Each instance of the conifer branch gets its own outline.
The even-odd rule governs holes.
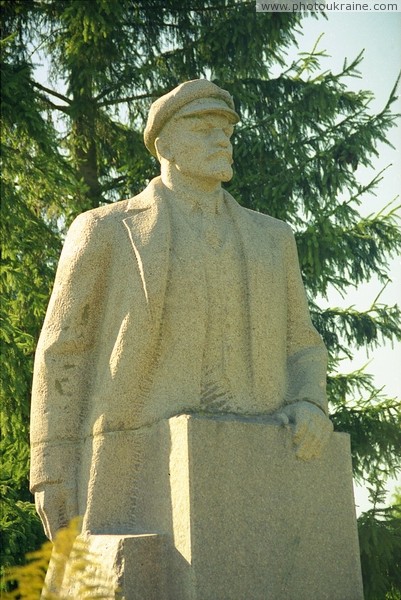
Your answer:
[[[48,94],[58,98],[65,102],[67,104],[72,104],[72,102],[69,98],[62,94],[44,86],[36,81],[32,81],[32,86]]]

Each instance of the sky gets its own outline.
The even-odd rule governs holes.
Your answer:
[[[329,57],[322,60],[322,67],[337,72],[341,70],[345,58],[352,60],[364,49],[364,61],[359,67],[360,79],[347,79],[347,87],[354,90],[363,89],[372,91],[375,97],[370,106],[372,111],[380,111],[384,106],[401,70],[401,13],[338,13],[328,13],[327,21],[322,15],[319,19],[308,17],[302,20],[302,35],[298,36],[299,51],[310,51],[320,35],[324,33],[318,48],[326,51]],[[374,162],[375,170],[361,169],[357,171],[361,181],[369,181],[375,173],[388,166],[383,180],[378,187],[376,196],[367,196],[361,208],[362,215],[374,214],[385,206],[401,192],[401,123],[387,135],[395,149],[383,144],[379,146],[379,156]],[[401,396],[401,343],[392,346],[388,344],[380,349],[376,349],[367,357],[365,351],[357,352],[351,362],[344,363],[344,370],[352,371],[370,362],[367,370],[374,375],[378,387],[385,386],[385,391],[390,397]],[[381,290],[381,285],[375,280],[350,291],[345,300],[333,291],[329,299],[329,305],[346,306],[354,305],[360,309],[367,309]],[[390,305],[401,304],[401,256],[389,261],[391,283],[379,297],[382,302]],[[367,492],[363,489],[355,489],[357,513],[368,508]],[[390,486],[389,495],[396,485],[401,485],[401,479],[397,478]],[[393,111],[401,113],[401,99]],[[289,60],[296,53],[295,49],[289,53]],[[396,205],[401,204],[399,197]],[[397,212],[401,216],[401,209]]]

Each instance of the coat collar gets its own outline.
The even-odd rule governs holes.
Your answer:
[[[161,200],[164,194],[164,187],[161,180],[160,176],[151,180],[147,187],[143,191],[137,195],[128,200],[128,205],[127,210],[140,212],[147,209],[152,208],[157,200]]]
[[[145,190],[128,201],[128,216],[124,219],[124,223],[128,230],[134,250],[141,278],[146,301],[152,313],[152,304],[163,302],[168,271],[171,236],[170,214],[166,198],[167,192],[159,176],[151,181]],[[249,288],[254,289],[258,287],[257,278],[261,275],[258,271],[258,265],[268,265],[271,260],[271,256],[274,251],[270,237],[267,233],[265,218],[259,214],[244,208],[225,190],[225,201],[238,231],[244,254]],[[160,312],[160,306],[155,312]]]

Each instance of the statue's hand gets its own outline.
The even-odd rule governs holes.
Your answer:
[[[57,531],[61,528],[67,526],[71,519],[78,515],[78,508],[76,488],[67,486],[62,483],[51,483],[40,486],[35,492],[35,506],[43,524],[46,536],[53,541]]]
[[[293,440],[296,447],[296,457],[303,460],[309,460],[321,456],[329,440],[333,430],[333,426],[331,422],[321,409],[313,404],[306,401],[300,401],[284,407],[275,414],[275,418],[283,425],[293,424]]]

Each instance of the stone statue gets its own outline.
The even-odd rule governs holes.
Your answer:
[[[72,224],[62,252],[53,291],[36,354],[32,406],[31,438],[32,442],[31,489],[48,538],[77,514],[85,515],[83,528],[93,533],[146,530],[136,513],[139,501],[137,489],[143,479],[149,430],[161,421],[180,414],[271,415],[286,428],[291,428],[297,457],[306,461],[320,455],[332,432],[325,393],[326,350],[310,319],[293,235],[287,223],[241,207],[221,186],[232,178],[232,149],[230,138],[239,119],[230,94],[207,80],[187,81],[152,103],[144,136],[147,148],[160,162],[161,172],[139,196],[81,214]]]

